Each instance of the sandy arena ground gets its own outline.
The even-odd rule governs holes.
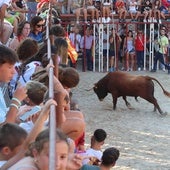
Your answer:
[[[84,114],[87,125],[86,130],[86,147],[89,148],[90,138],[95,129],[99,128],[103,128],[109,134],[102,149],[112,146],[117,147],[120,151],[120,157],[116,166],[112,169],[123,170],[170,170],[170,99],[163,94],[162,90],[159,85],[155,82],[155,95],[162,110],[168,113],[166,117],[161,117],[158,112],[153,112],[153,105],[149,103],[141,98],[138,98],[139,102],[136,102],[134,98],[130,97],[127,98],[128,100],[134,108],[133,110],[128,109],[125,104],[122,98],[118,99],[117,108],[116,112],[112,110],[112,101],[110,93],[103,102],[100,102],[96,96],[93,91],[85,91],[92,87],[94,83],[104,76],[107,73],[91,72],[85,72],[79,71],[80,75],[80,82],[78,86],[73,90],[74,96],[79,100],[79,106],[81,110]],[[138,74],[149,75],[154,77],[158,79],[162,84],[165,89],[170,92],[170,75],[167,74],[167,72],[160,71],[156,73],[151,73],[147,71],[142,71],[140,72],[129,72],[132,74]]]

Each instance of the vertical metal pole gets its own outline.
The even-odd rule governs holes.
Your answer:
[[[49,145],[50,143],[49,154],[49,169],[51,170],[55,170],[56,168],[56,136],[56,117],[55,106],[53,105],[51,105],[50,110],[49,128],[50,130],[50,138]],[[51,5],[49,2],[49,10],[47,15],[46,26],[46,30],[47,48],[47,53],[48,57],[50,60],[50,64],[54,64],[53,63],[51,56],[51,44],[49,36],[49,28],[51,20],[50,21],[51,15]],[[54,96],[53,91],[54,93],[53,78],[54,74],[53,67],[50,67],[49,74],[49,98],[54,98]]]
[[[107,24],[107,53],[106,57],[107,61],[107,72],[109,69],[109,46],[110,48],[109,38],[110,34],[109,36],[110,32],[110,30],[109,32],[110,28],[109,30],[110,24]]]
[[[93,71],[95,71],[95,66],[96,62],[95,64],[96,59],[95,55],[95,51],[96,47],[95,49],[96,44],[95,41],[96,43],[96,38],[95,31],[96,27],[95,26],[97,25],[93,24],[93,49],[92,53],[93,59]]]
[[[144,25],[144,70],[146,70],[146,22]]]

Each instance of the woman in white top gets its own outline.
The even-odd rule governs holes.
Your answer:
[[[125,39],[123,49],[125,53],[126,59],[126,70],[128,71],[132,71],[134,70],[135,56],[135,52],[134,41],[133,34],[131,30],[129,30],[128,33],[127,37]]]

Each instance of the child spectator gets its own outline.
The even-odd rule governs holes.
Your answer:
[[[92,29],[88,27],[86,30],[86,31],[85,35],[81,38],[80,49],[81,47],[85,60],[86,58],[87,66],[87,70],[92,71],[93,69],[93,65],[92,52],[93,42],[93,38],[91,30]],[[85,62],[83,59],[84,63],[85,65]]]
[[[127,35],[124,41],[124,46],[123,48],[125,52],[126,60],[126,67],[127,71],[132,71],[134,70],[135,56],[135,50],[134,43],[133,32],[130,30],[129,30]]]
[[[10,170],[14,170],[18,169],[23,170],[27,169],[42,170],[49,170],[49,143],[50,137],[49,133],[50,133],[49,129],[47,129],[43,131],[39,133],[40,134],[36,137],[35,141],[30,147],[26,157],[25,157],[8,169]],[[81,156],[76,155],[74,154],[70,154],[69,151],[69,142],[66,135],[60,130],[58,128],[56,131],[56,138],[54,139],[56,142],[55,153],[56,151],[56,165],[57,169],[63,169],[61,170],[68,169],[80,169],[82,160]]]
[[[87,9],[87,13],[91,14],[91,17],[92,23],[95,23],[99,21],[99,12],[97,8],[95,8],[95,6],[93,4],[93,0],[86,0],[85,3]]]
[[[30,80],[32,75],[35,71],[37,66],[39,66],[42,64],[39,62],[35,61],[31,63],[25,64],[26,61],[38,52],[38,45],[36,41],[30,38],[28,38],[21,42],[21,43],[17,50],[18,57],[20,61],[15,64],[15,68],[16,72],[12,79],[10,83],[11,87],[11,94],[16,89],[17,85],[18,84],[22,84],[23,86],[27,83],[26,82]]]
[[[170,14],[170,1],[168,0],[162,0],[161,3],[160,12],[161,10],[161,17],[164,19],[166,19],[165,14]]]
[[[140,14],[140,11],[138,11],[138,5],[137,0],[129,0],[129,6],[128,4],[129,8],[129,11],[131,19],[131,21],[137,21],[138,18]]]
[[[169,71],[169,66],[165,63],[164,59],[164,55],[168,54],[167,53],[167,49],[169,44],[169,41],[166,35],[166,31],[162,28],[160,30],[160,37],[157,42],[159,45],[160,46],[158,51],[156,53],[154,59],[154,65],[152,70],[150,71],[152,72],[156,72],[157,68],[157,63],[159,60],[161,64],[162,63],[165,67],[166,69],[167,67]]]
[[[84,20],[86,24],[87,22],[87,10],[85,6],[85,0],[68,0],[68,6],[67,10],[69,14],[70,12],[74,14],[75,14],[76,18],[76,22],[78,25],[79,21],[80,15],[82,12],[84,16]]]
[[[137,35],[135,39],[135,47],[136,53],[137,63],[138,71],[141,71],[143,69],[144,65],[144,46],[145,42],[144,39],[144,35],[141,29],[139,29],[137,33]]]
[[[102,21],[103,23],[107,23],[110,22],[111,18],[110,20],[110,15],[111,11],[110,13],[111,7],[111,0],[103,0],[102,3],[102,18],[103,16]]]
[[[1,126],[0,127],[0,167],[8,160],[16,154],[19,150],[22,144],[26,138],[27,137],[27,133],[24,129],[20,127],[17,124],[7,123]]]
[[[144,15],[144,20],[142,21],[147,22],[147,18],[148,18],[148,22],[152,22],[152,18],[151,20],[152,14],[152,4],[150,0],[144,0],[143,4],[142,5],[142,11]]]
[[[42,110],[40,115],[38,117],[37,121],[36,121],[34,126],[32,130],[27,136],[26,138],[22,140],[22,145],[18,146],[15,147],[13,143],[9,145],[12,145],[14,148],[15,155],[11,154],[9,154],[8,160],[1,168],[2,170],[6,170],[14,164],[19,160],[25,156],[26,151],[27,151],[29,146],[32,141],[34,141],[36,137],[42,130],[44,126],[44,122],[47,118],[49,114],[50,107],[51,105],[55,105],[56,107],[57,103],[52,99],[49,99],[45,104]],[[16,127],[14,127],[14,129],[10,131],[8,131],[8,135],[10,136],[14,136],[13,132],[15,131]],[[12,140],[18,139],[17,136],[21,136],[22,135],[18,135],[14,137],[13,138]],[[16,128],[20,130],[23,135],[23,130],[18,127]],[[15,144],[17,144],[18,144],[19,140],[17,143],[15,141]],[[10,142],[11,138],[9,141]],[[5,137],[6,139],[6,136]]]
[[[120,35],[119,37],[118,33],[116,33],[114,28],[112,28],[112,32],[109,38],[109,44],[110,42],[109,51],[109,72],[113,72],[115,69],[114,67],[115,63],[115,59],[117,50],[121,42],[122,41]]]
[[[7,108],[3,95],[2,88],[0,88],[0,123],[10,122],[14,123],[16,120],[17,113],[22,101],[26,98],[27,94],[26,93],[27,91],[24,87],[20,86],[19,85],[14,93],[14,94],[9,108]],[[18,59],[15,53],[10,49],[2,45],[0,45],[0,52],[1,50],[0,57],[0,83],[9,83],[15,73],[15,70],[14,65]]]
[[[99,161],[101,161],[102,156],[103,154],[101,150],[101,148],[104,144],[104,142],[107,136],[107,132],[106,134],[105,130],[101,129],[96,129],[94,132],[93,136],[91,138],[91,144],[90,148],[86,150],[85,154],[88,156],[93,158],[93,157]],[[90,160],[89,159],[85,159],[83,162],[83,164],[89,164],[90,162]]]
[[[80,29],[78,25],[75,25],[73,28],[72,32],[69,34],[69,38],[72,44],[76,50],[76,52],[80,52],[80,46],[81,36],[79,32],[80,32]]]
[[[126,17],[127,13],[126,5],[124,1],[122,0],[117,0],[115,4],[116,10],[119,16],[119,22],[125,22]]]
[[[152,9],[153,15],[153,22],[160,22],[158,23],[161,24],[161,13],[160,9],[161,5],[161,1],[159,0],[155,0],[153,3],[153,8],[152,6],[153,11]],[[165,17],[164,18],[165,20]],[[158,18],[158,21],[157,20]]]
[[[109,147],[111,148],[107,148],[103,153],[103,155],[101,159],[101,164],[99,166],[93,165],[86,165],[88,164],[81,166],[83,167],[79,170],[95,170],[93,169],[100,170],[104,170],[102,169],[107,170],[105,169],[109,170],[111,169],[115,166],[117,159],[118,161],[119,155],[119,150],[113,147]]]

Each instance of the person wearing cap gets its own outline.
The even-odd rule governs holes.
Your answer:
[[[88,164],[81,166],[83,167],[79,170],[109,170],[115,166],[116,162],[118,159],[120,154],[118,149],[114,147],[109,147],[111,148],[108,148],[104,151],[102,156],[101,163],[99,166],[93,165],[88,165]]]
[[[89,149],[87,149],[85,154],[91,158],[89,159],[85,159],[83,162],[83,164],[92,164],[97,161],[100,162],[98,161],[102,161],[101,160],[103,153],[101,150],[101,148],[104,144],[104,142],[107,136],[107,132],[106,134],[105,130],[101,129],[96,129],[94,132],[93,136],[91,138],[91,145]]]
[[[160,32],[160,36],[157,43],[158,43],[160,47],[159,48],[159,49],[156,53],[154,59],[154,65],[152,70],[150,71],[152,72],[156,72],[157,68],[157,63],[158,61],[164,65],[166,69],[167,68],[169,70],[170,70],[170,66],[167,66],[169,65],[165,63],[164,59],[164,55],[168,54],[167,53],[167,51],[169,43],[168,39],[165,34],[166,34],[166,30],[163,28],[161,28]]]

